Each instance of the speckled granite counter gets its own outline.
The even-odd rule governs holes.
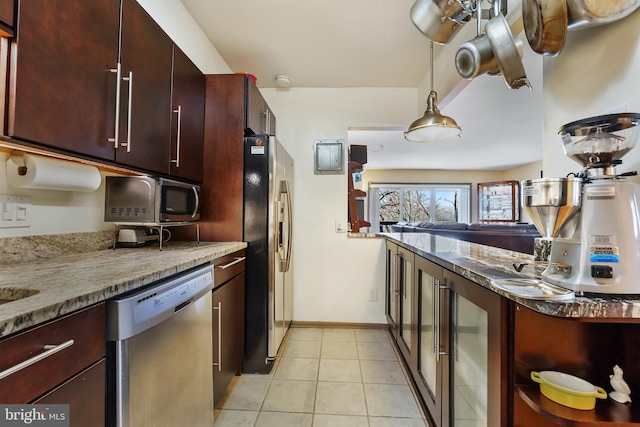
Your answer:
[[[423,233],[385,233],[380,235],[410,249],[415,253],[444,267],[476,283],[538,312],[558,317],[604,319],[615,321],[623,321],[640,322],[640,295],[632,296],[601,294],[586,294],[569,302],[543,301],[527,299],[515,296],[492,286],[491,280],[496,279],[520,277],[521,278],[539,278],[544,266],[534,266],[534,256],[526,254]],[[527,264],[520,273],[514,269],[513,264]]]
[[[231,253],[246,247],[246,243],[238,242],[213,243],[205,242],[175,242],[164,246],[161,252],[157,246],[131,249],[104,250],[68,255],[9,266],[0,266],[0,292],[4,292],[0,299],[11,299],[12,293],[31,292],[38,291],[35,295],[0,305],[0,338],[29,327],[105,300],[111,297],[148,284]]]

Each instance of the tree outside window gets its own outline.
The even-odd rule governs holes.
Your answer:
[[[376,184],[370,188],[370,195],[377,200],[377,205],[370,205],[370,219],[374,228],[384,232],[391,231],[391,225],[400,222],[469,222],[470,216],[470,184],[442,185],[392,185]]]

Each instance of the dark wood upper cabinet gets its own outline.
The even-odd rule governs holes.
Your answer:
[[[176,176],[198,182],[202,180],[202,165],[206,79],[204,75],[182,51],[174,45],[173,67],[172,110],[171,139],[170,151],[171,155],[170,166],[170,174]]]
[[[115,92],[116,76],[109,69],[115,69],[118,61],[118,37],[120,2],[116,0],[31,0],[20,2],[20,17],[17,38],[12,48],[16,57],[15,70],[12,74],[12,94],[10,98],[8,134],[16,138],[105,159],[112,159],[114,155],[113,143],[108,142],[108,137],[113,135],[114,129],[107,117],[115,110]]]
[[[131,169],[180,177],[194,181],[201,181],[205,83],[204,76],[157,24],[135,0],[30,0],[20,2],[18,33],[12,47],[13,51],[7,135],[27,143],[46,146],[55,151],[70,152],[80,156],[125,166]],[[177,160],[177,137],[180,133],[181,150],[180,167],[170,161]],[[181,127],[178,133],[176,109],[181,109]]]
[[[14,0],[0,0],[0,35],[5,36],[10,36],[14,35],[15,3],[17,2]]]
[[[246,106],[246,122],[245,127],[248,133],[275,135],[275,124],[276,120],[275,116],[270,109],[256,85],[252,83],[248,77],[245,82]]]
[[[120,60],[122,67],[122,78],[126,79],[132,76],[132,81],[122,80],[120,95],[120,146],[116,151],[115,159],[118,163],[153,171],[169,173],[169,155],[171,112],[172,41],[157,24],[142,8],[135,0],[122,0],[122,13]]]

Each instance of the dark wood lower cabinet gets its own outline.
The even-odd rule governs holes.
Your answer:
[[[38,404],[69,404],[70,427],[83,427],[88,426],[97,427],[101,427],[105,425],[105,400],[104,396],[105,388],[105,358],[78,374],[63,384],[32,403]]]
[[[105,304],[101,303],[78,311],[0,340],[0,371],[4,371],[7,375],[0,379],[0,403],[7,404],[48,403],[70,404],[71,427],[105,426],[105,345]]]
[[[214,402],[218,401],[235,375],[240,375],[242,371],[242,364],[244,357],[244,329],[245,295],[244,250],[219,259],[214,262],[214,279],[216,285],[213,291],[213,368]]]

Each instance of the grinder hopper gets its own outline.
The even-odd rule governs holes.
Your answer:
[[[526,210],[535,226],[543,237],[551,238],[562,237],[571,238],[578,223],[578,213],[581,207],[582,179],[573,177],[565,178],[545,178],[522,181],[522,207]]]

